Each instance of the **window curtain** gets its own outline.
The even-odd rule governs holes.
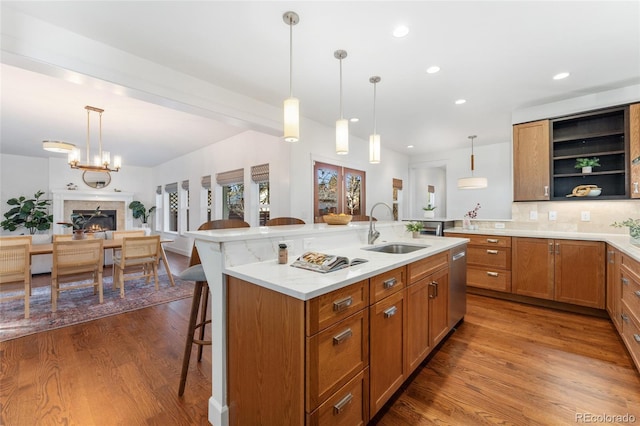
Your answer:
[[[236,184],[244,184],[244,168],[235,170],[219,173],[216,174],[216,181],[218,185],[223,186],[231,185]]]
[[[201,184],[204,189],[211,189],[211,175],[207,175],[209,176],[203,176],[201,179]]]
[[[256,165],[251,167],[251,174],[252,180],[256,183],[263,183],[269,181],[269,164]]]
[[[156,190],[156,194],[159,195],[163,194],[162,193],[162,186],[160,185],[158,186],[157,186]]]
[[[181,184],[181,188],[186,191],[190,190],[189,189],[189,180],[183,180]]]
[[[169,193],[173,193],[177,192],[177,183],[173,183],[165,185],[165,192]]]

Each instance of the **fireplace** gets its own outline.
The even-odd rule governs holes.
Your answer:
[[[100,210],[101,215],[91,218],[91,216],[96,212],[93,210],[73,210],[73,214],[77,214],[81,215],[86,219],[92,218],[85,226],[85,232],[100,232],[112,230],[117,230],[117,210]]]
[[[112,224],[103,224],[102,226],[107,226],[112,230],[124,230],[133,229],[133,220],[131,210],[126,207],[133,201],[133,193],[117,191],[113,192],[105,192],[104,190],[92,191],[70,190],[52,190],[53,198],[53,206],[52,210],[54,218],[54,234],[62,234],[70,232],[58,222],[69,222],[71,214],[76,211],[86,211],[90,216],[98,207],[102,212],[113,211],[117,212],[113,215]]]

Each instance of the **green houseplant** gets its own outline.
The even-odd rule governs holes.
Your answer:
[[[26,228],[32,236],[39,231],[46,231],[50,229],[53,221],[53,215],[50,215],[48,211],[51,204],[51,200],[40,198],[44,195],[44,191],[37,191],[32,198],[27,199],[24,195],[17,198],[12,198],[7,201],[7,205],[14,206],[4,214],[5,220],[0,223],[4,230],[14,231],[22,227]]]
[[[58,224],[67,227],[73,228],[74,239],[83,239],[85,231],[86,226],[96,217],[104,216],[100,210],[100,206],[98,206],[94,212],[88,217],[86,217],[82,214],[76,213],[71,214],[70,219],[72,220],[69,222],[58,222]]]
[[[405,227],[407,231],[412,233],[414,238],[415,237],[424,229],[424,226],[422,222],[410,222],[405,225]]]
[[[422,208],[424,211],[424,217],[427,218],[434,218],[435,216],[435,212],[436,206],[431,205],[433,204],[428,204],[427,206]]]
[[[635,245],[640,246],[640,219],[634,219],[630,218],[621,222],[615,222],[610,226],[619,227],[629,227],[629,233],[631,240],[631,244]]]
[[[600,166],[599,162],[599,158],[595,157],[591,157],[593,158],[577,158],[576,161],[575,168],[583,170],[582,171],[582,173],[591,173],[593,167],[598,167]]]
[[[156,209],[156,205],[152,207],[147,210],[143,203],[139,201],[133,201],[129,204],[129,208],[132,210],[133,218],[140,219],[142,224],[147,224],[150,217]]]

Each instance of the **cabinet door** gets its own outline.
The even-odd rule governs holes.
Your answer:
[[[426,278],[421,280],[417,283],[408,287],[407,292],[407,364],[409,371],[413,371],[426,357],[431,350],[429,335],[429,289],[430,279]]]
[[[629,148],[631,165],[630,168],[630,189],[629,191],[631,198],[640,198],[640,104],[631,104],[629,110],[629,121],[630,125],[629,132]],[[634,165],[633,160],[638,158],[638,160]]]
[[[513,126],[514,183],[514,201],[549,200],[550,196],[549,188],[550,182],[550,153],[549,120],[542,120]]]
[[[449,323],[448,318],[449,306],[448,302],[449,292],[449,269],[442,269],[431,276],[429,280],[429,330],[431,347],[435,347],[447,334],[449,330]]]
[[[605,309],[605,279],[604,275],[605,261],[604,257],[605,249],[604,242],[564,240],[555,240],[555,295],[554,300],[577,305],[601,309]]]
[[[554,294],[554,245],[553,240],[547,239],[534,238],[512,237],[512,287],[513,293],[538,298],[553,300]]]
[[[401,291],[391,295],[370,307],[370,402],[371,418],[378,411],[400,386],[404,379],[404,361],[405,357],[404,340],[405,291]]]
[[[606,309],[616,328],[621,333],[622,327],[620,314],[621,312],[621,299],[622,295],[620,269],[620,251],[607,244],[606,284]]]

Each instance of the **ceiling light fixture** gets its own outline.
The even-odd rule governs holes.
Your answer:
[[[338,59],[340,63],[340,118],[336,122],[336,153],[339,155],[344,155],[348,154],[349,146],[349,121],[343,118],[343,107],[342,76],[342,60],[347,57],[347,52],[344,50],[336,50],[334,53],[334,57]]]
[[[430,66],[430,67],[426,69],[426,72],[430,74],[432,74],[436,73],[440,71],[440,67],[438,66]]]
[[[292,83],[292,60],[293,53],[292,30],[293,26],[299,22],[299,16],[294,12],[290,11],[283,14],[283,21],[289,26],[290,30],[290,96],[284,102],[284,140],[288,142],[297,142],[299,139],[299,100],[293,96]]]
[[[409,28],[408,27],[403,25],[399,25],[394,29],[393,34],[394,37],[399,38],[405,37],[409,32]]]
[[[553,76],[554,81],[555,80],[559,80],[564,79],[570,76],[570,73],[568,72],[562,72]]]
[[[67,142],[61,141],[56,141],[44,140],[42,143],[43,149],[50,152],[68,154],[75,149],[75,145]]]
[[[370,135],[369,140],[369,163],[376,164],[380,163],[380,136],[376,130],[376,89],[377,83],[381,81],[381,77],[377,76],[373,76],[369,78],[369,82],[373,84],[374,90],[373,115],[373,134]]]
[[[487,178],[473,176],[474,170],[474,154],[473,146],[474,139],[478,136],[473,135],[468,137],[471,141],[471,147],[472,145],[471,154],[471,177],[459,178],[458,181],[458,189],[476,189],[487,188],[488,184]]]
[[[460,105],[466,103],[466,100],[464,99],[459,99],[455,101],[456,106],[457,105]]]
[[[113,165],[111,164],[110,153],[102,150],[102,114],[105,110],[90,106],[85,106],[87,113],[87,132],[86,155],[86,163],[84,164],[80,163],[80,150],[76,148],[69,153],[68,162],[72,169],[78,169],[86,171],[109,172],[118,172],[121,167],[121,156],[114,156],[114,160]],[[90,116],[92,111],[99,113],[99,138],[98,155],[95,156],[92,164],[90,161]]]

